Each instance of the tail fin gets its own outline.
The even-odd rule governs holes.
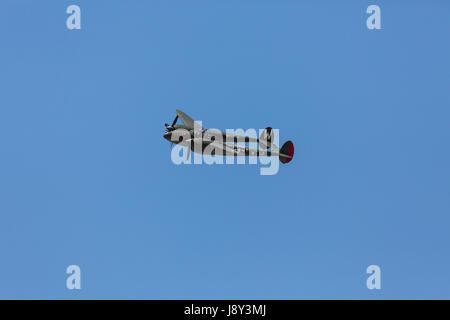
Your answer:
[[[266,149],[272,148],[273,136],[274,135],[273,130],[271,127],[266,127],[262,133],[261,134],[259,140],[259,145],[262,150],[268,150]]]
[[[294,155],[294,146],[292,142],[293,141],[288,141],[284,143],[280,150],[279,155],[279,159],[283,164],[287,163],[291,161]]]

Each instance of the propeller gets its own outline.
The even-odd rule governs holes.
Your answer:
[[[176,123],[178,119],[178,115],[177,115],[174,120],[172,124],[170,125],[166,123],[164,123],[165,126],[167,130],[167,132],[172,131],[175,129],[174,126]]]

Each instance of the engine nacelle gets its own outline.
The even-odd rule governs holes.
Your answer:
[[[274,137],[273,136],[273,131],[271,127],[268,127],[264,129],[259,139],[259,145],[261,149],[266,150],[270,148],[271,148],[273,141]]]

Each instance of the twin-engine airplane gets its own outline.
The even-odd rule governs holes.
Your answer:
[[[280,150],[273,142],[273,131],[271,127],[267,127],[262,133],[259,139],[247,136],[243,136],[212,130],[203,129],[198,123],[195,123],[196,130],[198,131],[197,135],[194,129],[194,120],[180,110],[176,110],[176,117],[171,125],[164,123],[166,130],[163,136],[168,141],[188,147],[188,159],[191,151],[202,154],[209,145],[208,149],[213,150],[209,155],[220,154],[226,156],[278,156],[281,163],[287,163],[292,160],[294,153],[294,144],[290,141],[285,142]],[[259,144],[260,149],[255,149],[236,145],[237,142],[255,142]],[[183,121],[183,125],[176,124],[179,117]],[[222,141],[215,138],[222,136]],[[235,142],[232,144],[227,142]],[[213,151],[218,149],[218,152]]]

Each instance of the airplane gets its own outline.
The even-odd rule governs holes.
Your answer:
[[[272,142],[273,136],[273,131],[271,127],[267,127],[262,133],[259,139],[251,137],[238,135],[212,130],[203,129],[198,123],[196,123],[201,133],[199,138],[194,131],[194,120],[180,110],[176,110],[176,116],[171,125],[164,123],[166,130],[163,137],[170,142],[188,147],[188,160],[191,151],[202,154],[209,145],[213,150],[211,156],[215,153],[214,149],[221,151],[221,155],[228,156],[278,156],[280,161],[284,164],[288,163],[293,159],[294,151],[294,146],[292,141],[286,141],[280,149]],[[239,142],[254,142],[258,143],[261,149],[257,149],[229,144],[228,141]],[[222,141],[214,141],[217,136],[222,136]],[[178,119],[181,119],[184,124],[176,124]]]

